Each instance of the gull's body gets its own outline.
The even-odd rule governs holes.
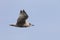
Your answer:
[[[9,26],[21,27],[27,27],[32,26],[34,25],[30,25],[32,24],[26,21],[26,20],[28,17],[27,12],[26,14],[25,10],[20,10],[20,12],[19,16],[17,20],[17,23],[16,24],[12,24]]]

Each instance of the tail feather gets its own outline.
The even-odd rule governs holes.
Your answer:
[[[15,26],[17,25],[11,24],[9,25],[11,26]]]

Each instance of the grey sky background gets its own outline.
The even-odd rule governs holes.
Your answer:
[[[0,40],[60,40],[60,0],[0,0]],[[19,11],[22,9],[26,9],[25,10],[29,16],[29,19],[26,21],[28,21],[35,25],[36,26],[32,26],[27,28],[18,28],[9,26],[9,24],[17,23],[16,22],[16,21],[19,15]]]

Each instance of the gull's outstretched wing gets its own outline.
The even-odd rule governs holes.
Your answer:
[[[28,17],[27,12],[26,14],[25,10],[20,10],[20,14],[17,20],[16,26],[17,25],[23,25]]]

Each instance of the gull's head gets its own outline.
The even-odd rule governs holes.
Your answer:
[[[26,23],[22,26],[30,27],[31,26],[35,26],[30,23],[26,21]]]
[[[30,26],[35,26],[33,24],[29,23]]]

